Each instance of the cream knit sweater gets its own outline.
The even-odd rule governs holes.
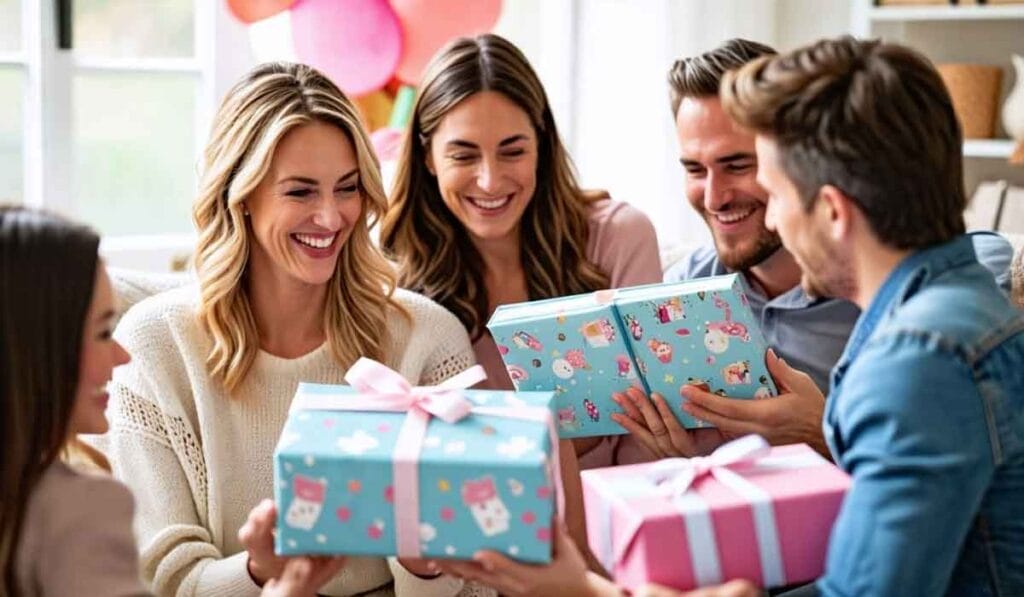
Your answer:
[[[334,363],[327,345],[296,359],[282,359],[260,351],[238,394],[242,399],[230,399],[206,372],[205,362],[211,343],[197,321],[198,289],[194,284],[152,297],[133,307],[121,321],[114,336],[132,354],[132,362],[116,370],[109,412],[111,430],[101,443],[109,455],[115,475],[132,489],[138,504],[135,529],[139,542],[143,575],[157,595],[257,595],[259,591],[246,572],[246,555],[236,534],[251,509],[264,498],[273,497],[272,455],[298,382],[343,383],[344,371]],[[421,295],[398,289],[395,299],[412,314],[412,326],[396,313],[388,319],[387,364],[416,384],[436,384],[474,364],[473,353],[465,329],[453,315]],[[425,581],[407,572],[396,560],[380,558],[350,558],[340,575],[321,591],[329,595],[453,596],[462,590],[462,581],[448,577]]]

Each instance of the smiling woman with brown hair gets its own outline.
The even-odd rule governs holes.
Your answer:
[[[547,96],[536,73],[519,49],[499,35],[487,34],[455,40],[439,52],[425,70],[398,165],[391,202],[381,228],[381,245],[398,264],[400,285],[426,295],[452,311],[470,333],[477,361],[487,369],[489,388],[512,389],[512,384],[493,339],[484,326],[497,305],[662,281],[656,233],[646,215],[627,204],[611,200],[604,191],[586,191],[579,186],[569,156],[561,141]],[[610,450],[589,456],[595,465],[612,464]],[[598,441],[591,437],[576,445],[579,452],[590,451]]]

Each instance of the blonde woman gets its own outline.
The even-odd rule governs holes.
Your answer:
[[[400,266],[399,285],[425,294],[457,315],[472,337],[476,360],[487,369],[490,386],[505,389],[513,387],[494,342],[484,326],[497,305],[661,281],[662,275],[655,232],[648,218],[630,205],[611,200],[605,192],[583,191],[577,183],[569,157],[561,143],[547,96],[536,74],[519,49],[502,37],[489,34],[459,39],[440,51],[426,69],[396,172],[395,186],[382,227],[381,244]],[[584,466],[612,465],[617,441],[578,440],[576,447]]]
[[[391,267],[370,241],[368,227],[386,208],[378,167],[353,105],[332,82],[308,66],[280,63],[258,66],[229,92],[217,114],[203,160],[200,189],[192,214],[200,235],[194,261],[199,284],[161,294],[140,303],[125,315],[115,334],[135,358],[114,376],[109,454],[115,474],[133,489],[138,503],[137,529],[145,578],[159,595],[256,595],[262,582],[278,574],[283,564],[268,541],[253,539],[252,525],[265,527],[275,514],[260,506],[239,538],[250,510],[272,495],[272,453],[298,381],[342,383],[344,372],[360,355],[381,360],[416,384],[436,384],[474,363],[468,335],[455,317],[428,299],[396,288]],[[425,563],[351,557],[342,572],[320,591],[330,595],[453,595],[461,589],[461,581],[447,576],[436,577]]]

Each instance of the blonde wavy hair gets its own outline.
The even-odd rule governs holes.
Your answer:
[[[583,191],[579,186],[569,157],[560,141],[548,99],[537,75],[519,49],[501,36],[486,34],[475,37],[456,39],[439,52],[426,68],[410,124],[406,131],[389,208],[382,222],[381,245],[398,264],[400,285],[428,296],[455,314],[475,340],[481,336],[489,313],[488,296],[483,280],[484,263],[465,229],[442,200],[436,179],[425,166],[432,134],[448,112],[465,99],[481,91],[498,91],[521,108],[529,116],[538,138],[537,188],[523,215],[520,230],[523,248],[521,257],[530,300],[580,293],[608,287],[608,275],[586,259],[585,252],[589,235],[588,204],[608,196],[604,191]]]
[[[340,251],[335,273],[329,282],[324,318],[325,333],[333,356],[342,368],[348,368],[360,355],[383,361],[385,321],[391,308],[408,315],[393,299],[396,282],[392,267],[372,242],[368,230],[380,218],[387,206],[376,158],[353,103],[330,80],[310,66],[287,63],[267,63],[254,69],[230,90],[215,116],[212,133],[203,155],[199,193],[193,207],[193,219],[200,236],[193,261],[200,285],[201,300],[198,318],[214,342],[206,363],[210,374],[232,394],[249,371],[259,348],[259,334],[249,301],[246,279],[251,239],[242,203],[267,174],[278,143],[292,129],[316,121],[335,125],[346,133],[357,155],[363,214]]]

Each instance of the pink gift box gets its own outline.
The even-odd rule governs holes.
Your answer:
[[[759,436],[749,436],[725,445],[707,458],[663,460],[659,462],[582,471],[588,535],[591,549],[618,583],[632,590],[649,581],[685,590],[744,577],[764,588],[813,581],[823,573],[830,532],[850,483],[850,477],[804,444],[770,448]]]

